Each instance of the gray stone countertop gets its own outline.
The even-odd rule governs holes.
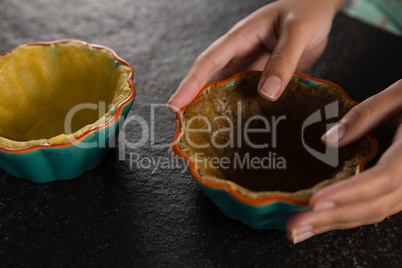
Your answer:
[[[1,0],[0,5],[0,53],[29,42],[73,38],[110,47],[134,67],[137,96],[129,115],[139,115],[150,125],[154,111],[155,128],[153,133],[148,129],[142,130],[140,124],[134,121],[127,126],[125,133],[129,141],[136,142],[145,134],[148,138],[143,146],[122,152],[117,149],[111,150],[103,164],[73,180],[39,184],[12,177],[0,169],[0,266],[46,266],[79,267],[85,266],[142,267],[270,266],[277,267],[368,267],[373,266],[396,267],[402,264],[402,213],[396,214],[377,224],[346,230],[338,230],[319,235],[303,243],[294,245],[287,240],[285,233],[275,230],[255,230],[223,215],[204,193],[195,184],[190,174],[179,161],[168,167],[155,169],[153,164],[140,166],[135,158],[150,157],[156,160],[165,159],[175,128],[174,116],[163,107],[187,71],[195,57],[239,20],[266,3],[261,0],[244,1],[184,0],[159,1],[153,0],[77,1],[48,0],[22,1]],[[342,86],[354,100],[360,101],[383,89],[401,77],[402,39],[353,19],[341,13],[335,18],[326,52],[306,74],[332,81]],[[394,133],[392,127],[385,125],[375,130],[382,152],[389,144]]]

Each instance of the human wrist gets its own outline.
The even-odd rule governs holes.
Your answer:
[[[346,1],[347,0],[330,0],[333,10],[333,16],[335,16],[339,11],[343,5]]]
[[[330,11],[330,13],[332,16],[332,18],[336,16],[336,15],[339,11],[343,5],[346,1],[347,0],[312,0],[312,3],[314,7],[323,7]]]

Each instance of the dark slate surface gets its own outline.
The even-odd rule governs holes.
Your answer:
[[[149,139],[140,149],[112,150],[102,165],[74,180],[39,184],[12,177],[0,170],[0,266],[133,266],[267,266],[331,267],[336,266],[396,266],[402,263],[402,213],[392,216],[377,224],[348,230],[339,230],[320,235],[298,245],[291,244],[283,232],[272,230],[257,231],[224,216],[196,186],[190,174],[178,162],[155,170],[144,161],[142,168],[129,159],[138,157],[166,161],[168,144],[171,140],[175,129],[174,116],[157,105],[154,109],[155,118],[154,145]],[[196,56],[213,41],[228,30],[234,23],[268,1],[198,0],[135,0],[50,1],[46,0],[24,1],[1,0],[0,5],[0,51],[4,52],[20,44],[35,41],[48,41],[57,39],[74,38],[111,47],[134,66],[137,98],[129,115],[140,115],[151,125],[151,104],[165,104]],[[400,78],[402,54],[402,39],[340,14],[335,19],[328,47],[321,59],[312,67],[308,74],[335,82],[343,87],[354,99],[361,101]],[[150,129],[142,130],[140,124],[132,121],[125,130],[127,141],[136,142],[144,135],[152,137]],[[376,131],[383,149],[389,144],[393,129],[387,125]]]

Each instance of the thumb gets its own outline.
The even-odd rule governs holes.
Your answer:
[[[393,84],[383,91],[371,97],[359,104],[353,107],[341,120],[325,133],[322,137],[323,142],[332,147],[344,146],[357,140],[382,123],[395,117],[402,112],[402,107],[401,103],[402,95],[402,79]]]
[[[259,94],[264,98],[274,101],[278,99],[289,82],[297,66],[303,52],[306,35],[296,27],[290,24],[287,29],[281,32],[278,42],[269,59],[263,71],[258,87]]]

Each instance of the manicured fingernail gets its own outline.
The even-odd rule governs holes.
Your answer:
[[[277,100],[279,96],[280,91],[282,86],[282,83],[279,77],[275,76],[269,76],[263,83],[259,90],[261,94],[265,96],[271,100]]]
[[[329,210],[336,208],[336,204],[333,202],[322,202],[324,203],[319,203],[314,206],[313,211],[315,212],[319,212]]]
[[[312,226],[304,226],[297,229],[294,229],[289,237],[291,241],[295,244],[298,242],[300,242],[300,237],[304,236],[305,233],[312,233],[310,232],[314,229],[313,228]]]
[[[331,128],[322,136],[322,140],[331,145],[337,145],[339,140],[341,139],[345,132],[345,128],[344,124],[340,123],[337,123]]]
[[[172,99],[174,95],[169,99],[168,103],[167,101],[167,106],[170,111],[174,113],[177,113],[180,109],[176,106],[172,104],[171,103]]]
[[[173,159],[176,159],[176,154],[173,148],[174,147],[170,147],[168,151],[169,156]]]
[[[294,229],[292,232],[292,236],[294,237],[302,233],[312,231],[313,229],[313,227],[311,226],[304,226],[297,229]]]
[[[296,244],[306,240],[314,236],[314,233],[312,232],[306,232],[302,233],[298,235],[293,238],[293,243]]]

